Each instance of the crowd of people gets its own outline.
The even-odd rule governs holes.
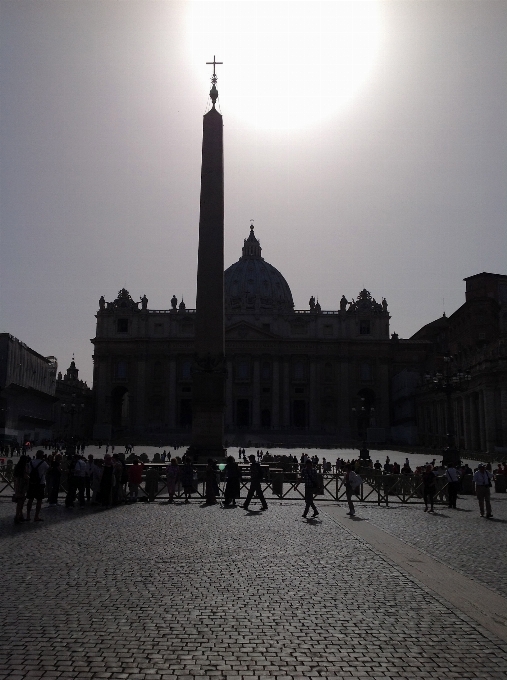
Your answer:
[[[33,521],[44,521],[40,515],[43,499],[47,497],[48,506],[53,507],[59,504],[62,478],[65,482],[65,507],[92,505],[110,507],[127,502],[138,502],[139,488],[145,476],[147,488],[150,471],[145,471],[146,455],[136,456],[132,445],[125,446],[125,452],[116,453],[114,445],[106,444],[106,452],[103,458],[85,457],[85,444],[73,447],[72,453],[54,443],[49,452],[40,448],[32,459],[29,447],[20,456],[13,470],[14,501],[16,505],[15,523],[30,521],[34,507]],[[408,456],[402,466],[387,456],[384,464],[359,459],[349,460],[338,458],[333,466],[329,460],[303,452],[299,459],[293,454],[280,456],[259,450],[247,457],[245,449],[238,449],[238,461],[249,464],[248,475],[251,484],[243,506],[246,510],[255,495],[260,500],[262,511],[268,508],[262,489],[264,470],[271,461],[298,474],[298,483],[304,484],[305,519],[311,508],[314,518],[319,514],[314,502],[322,483],[322,474],[330,473],[334,470],[343,478],[350,517],[355,515],[353,496],[357,495],[363,481],[360,475],[414,475],[421,480],[424,511],[432,513],[437,492],[437,479],[444,477],[447,484],[448,507],[454,510],[463,479],[471,474],[481,516],[492,517],[490,490],[495,477],[507,475],[507,466],[499,464],[493,472],[491,464],[480,464],[475,471],[465,464],[457,468],[452,465],[438,467],[435,460],[412,470]],[[221,470],[215,460],[208,459],[204,474],[205,504],[212,505],[217,503],[220,496],[220,481],[225,481],[222,507],[235,507],[240,497],[242,466],[230,455]],[[165,479],[169,503],[173,503],[176,494],[182,489],[185,504],[197,490],[198,474],[189,456],[173,456],[164,450],[162,454],[155,454],[154,462],[167,464],[165,468]],[[155,470],[153,498],[158,494],[159,472]]]

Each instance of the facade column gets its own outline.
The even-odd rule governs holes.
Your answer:
[[[309,426],[310,430],[314,431],[318,429],[318,415],[319,409],[317,383],[317,362],[311,358],[309,369]]]
[[[471,431],[471,406],[470,408],[471,395],[467,394],[463,398],[463,413],[464,441],[464,446],[465,450],[472,450]]]
[[[253,392],[252,415],[252,427],[255,429],[260,429],[260,363],[259,358],[255,357],[253,363]]]
[[[486,451],[493,452],[496,444],[496,430],[495,407],[495,395],[493,390],[484,390],[484,405],[485,429]]]
[[[174,429],[176,426],[176,389],[177,385],[176,364],[175,358],[171,358],[169,361],[168,388],[168,420],[169,428]]]
[[[339,388],[339,392],[337,418],[338,431],[343,433],[348,438],[352,437],[355,425],[353,421],[352,409],[352,405],[350,401],[349,386],[349,362],[345,359],[341,359],[338,365],[339,375],[338,374]]]
[[[232,362],[229,358],[226,363],[227,374],[226,379],[226,396],[225,419],[225,426],[229,428],[233,428],[233,367]]]
[[[96,439],[110,439],[111,435],[111,366],[108,358],[94,355],[94,371],[93,382],[96,393],[96,398],[93,431],[93,437]]]
[[[502,441],[498,443],[505,448],[507,445],[507,388],[501,388],[501,403],[500,405]]]
[[[147,369],[147,365],[146,356],[144,355],[138,358],[137,365],[135,388],[135,395],[129,395],[130,405],[130,421],[133,425],[133,428],[136,433],[143,433],[146,429],[146,401],[147,381],[146,377]]]
[[[288,429],[290,426],[290,409],[291,405],[290,384],[290,363],[289,358],[285,357],[283,359],[283,378],[282,401],[282,425]]]
[[[485,425],[484,402],[484,394],[482,390],[479,392],[478,405],[479,419],[478,417],[479,425],[479,433],[480,451],[486,451],[486,432]]]
[[[477,393],[473,392],[469,397],[470,411],[470,451],[480,451],[480,441],[478,431],[478,397]]]
[[[272,364],[272,428],[277,430],[280,426],[280,385],[279,362],[278,357],[274,356]]]
[[[447,401],[445,397],[439,401],[440,423],[439,432],[440,430],[440,438],[439,445],[444,448],[447,444],[447,437],[446,437],[448,430],[447,418],[448,414],[447,409]]]
[[[388,363],[382,359],[378,367],[379,382],[380,404],[380,414],[377,405],[375,406],[376,426],[385,429],[386,439],[390,438],[390,417],[389,370]]]

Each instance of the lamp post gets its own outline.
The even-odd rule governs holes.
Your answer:
[[[452,395],[457,392],[466,390],[471,378],[470,372],[459,370],[453,370],[452,364],[455,359],[452,355],[447,354],[443,356],[444,364],[443,372],[437,372],[433,374],[427,373],[425,376],[425,381],[429,388],[444,393],[446,397],[447,431],[446,435],[447,439],[447,446],[443,451],[443,465],[460,465],[460,460],[459,451],[456,447],[455,436],[454,415],[452,401]]]
[[[363,444],[360,450],[360,458],[365,460],[369,459],[369,450],[367,449],[366,442],[367,428],[374,425],[375,409],[369,400],[363,396],[364,397],[360,397],[360,406],[351,408],[352,414],[356,421],[356,430],[358,438],[363,440]]]
[[[73,402],[69,404],[65,403],[61,403],[61,413],[65,414],[70,416],[70,432],[68,438],[71,448],[74,449],[74,441],[76,438],[74,431],[74,418],[76,414],[81,413],[84,407],[84,404],[77,404]],[[72,396],[75,398],[75,395]]]

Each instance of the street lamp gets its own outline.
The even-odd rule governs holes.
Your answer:
[[[70,416],[70,426],[71,436],[75,435],[74,434],[74,419],[75,415],[79,413],[83,410],[84,406],[83,404],[69,403],[71,404],[61,403],[61,412],[65,414]]]
[[[460,461],[459,452],[455,444],[455,438],[454,415],[452,405],[452,397],[453,393],[466,390],[471,379],[470,372],[461,370],[453,371],[452,363],[455,359],[452,355],[448,354],[443,356],[444,364],[444,368],[443,373],[439,371],[433,374],[428,373],[424,376],[427,386],[433,390],[443,392],[446,397],[447,429],[447,446],[443,451],[443,465],[459,465]]]
[[[363,439],[363,446],[361,451],[368,452],[366,445],[367,428],[375,425],[375,409],[370,400],[363,396],[360,397],[360,406],[351,408],[353,417],[356,422],[356,430],[358,438]],[[369,454],[363,453],[360,458],[369,458]]]

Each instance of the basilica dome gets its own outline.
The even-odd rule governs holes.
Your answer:
[[[227,313],[255,311],[259,313],[280,312],[293,312],[294,305],[290,289],[285,279],[280,272],[261,257],[261,246],[254,233],[254,229],[252,224],[249,237],[245,239],[242,251],[242,258],[225,270],[225,307]]]

